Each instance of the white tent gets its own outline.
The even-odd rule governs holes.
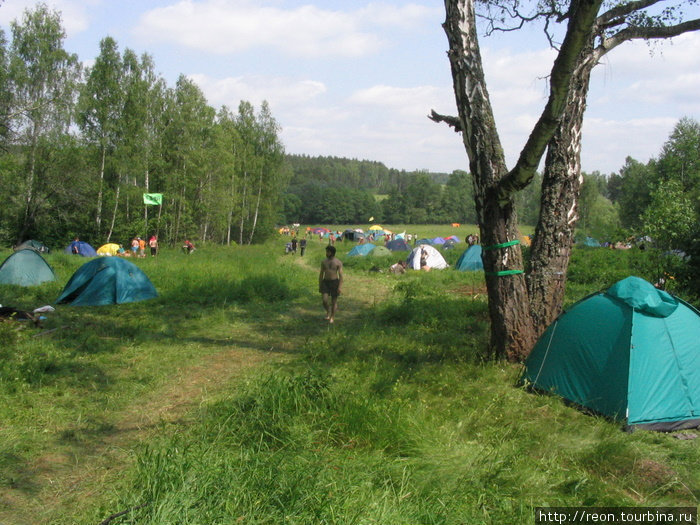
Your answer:
[[[431,246],[423,244],[413,249],[407,260],[408,267],[416,270],[420,270],[421,251],[425,252],[427,266],[433,269],[444,269],[448,267],[448,265],[443,257],[438,250]]]

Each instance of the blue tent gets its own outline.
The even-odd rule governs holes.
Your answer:
[[[64,288],[56,303],[67,303],[77,306],[95,306],[117,304],[140,301],[157,297],[157,292],[145,273],[136,265],[119,257],[100,257],[84,264],[75,272]]]
[[[668,431],[700,426],[700,313],[690,305],[637,277],[628,277],[607,289],[582,299],[557,318],[542,335],[527,359],[523,379],[539,390],[551,392],[608,417],[625,421],[629,427]]]
[[[395,239],[395,240],[388,242],[386,245],[387,248],[392,251],[411,251],[411,249],[405,241],[404,239]]]
[[[373,244],[369,243],[367,244],[361,244],[354,247],[348,254],[348,256],[365,256],[377,247]]]
[[[464,251],[455,264],[455,269],[462,271],[473,271],[484,270],[482,259],[482,247],[479,245],[473,245]]]
[[[64,249],[64,253],[71,254],[78,254],[84,257],[97,257],[96,251],[91,245],[86,242],[82,241],[73,241]]]
[[[432,240],[425,238],[423,239],[418,240],[414,243],[417,245],[421,244],[432,245]]]
[[[441,237],[436,237],[431,240],[431,241],[433,245],[443,244],[445,243],[445,239]]]

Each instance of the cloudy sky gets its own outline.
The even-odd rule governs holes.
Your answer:
[[[443,124],[435,124],[426,117],[432,109],[444,114],[456,114],[443,29],[444,8],[441,0],[108,0],[46,0],[47,5],[61,12],[67,35],[65,46],[88,65],[96,58],[101,38],[112,36],[122,49],[151,54],[157,69],[172,87],[181,73],[197,82],[212,106],[237,108],[240,99],[258,106],[266,99],[282,129],[281,136],[288,153],[337,156],[380,161],[392,168],[449,172],[469,166],[460,138]],[[692,34],[651,49],[645,45],[627,43],[610,53],[594,73],[584,129],[582,164],[585,172],[617,173],[628,155],[644,163],[657,154],[676,122],[685,115],[700,120],[700,34]],[[490,94],[508,161],[513,163],[543,105],[548,90],[544,78],[551,67],[552,54],[540,32],[534,31],[502,34],[481,41]],[[0,24],[9,35],[9,24],[37,2],[28,0],[5,0],[0,6]],[[700,7],[695,6],[693,16],[700,16]]]

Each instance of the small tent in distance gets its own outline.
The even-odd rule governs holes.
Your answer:
[[[30,249],[23,249],[15,252],[6,259],[0,267],[0,284],[6,284],[24,286],[34,286],[46,282],[55,280],[55,275],[53,270],[50,266],[37,251]]]
[[[80,255],[84,257],[96,257],[97,255],[96,251],[89,243],[82,241],[73,241],[64,249],[64,253],[71,254],[75,254]]]
[[[38,241],[34,240],[26,240],[19,245],[15,247],[15,252],[24,249],[29,249],[45,254],[49,253],[50,251],[49,247]]]
[[[411,249],[403,238],[399,238],[388,242],[385,247],[392,251],[411,251]]]
[[[157,297],[156,289],[143,271],[136,265],[119,257],[102,257],[86,263],[78,268],[66,285],[56,302],[70,304],[76,306],[96,306],[127,303],[140,301]]]
[[[369,252],[369,257],[383,257],[392,255],[392,252],[387,247],[383,246],[376,246],[374,249]]]
[[[549,326],[536,344],[527,360],[523,379],[539,390],[552,392],[579,405],[614,419],[626,420],[628,427],[667,431],[700,426],[700,313],[690,305],[637,277],[628,277],[609,288],[581,300],[566,311]]]
[[[458,259],[455,265],[455,269],[462,271],[475,271],[484,270],[482,258],[482,247],[479,245],[472,245],[463,252]]]
[[[360,244],[354,247],[348,252],[348,256],[365,256],[367,255],[376,248],[376,245],[369,243],[365,244]]]
[[[98,256],[115,256],[119,254],[120,246],[115,243],[107,243],[98,248],[96,252]]]
[[[426,263],[429,268],[434,269],[444,269],[449,266],[442,255],[439,251],[430,245],[420,245],[412,250],[407,259],[407,266],[412,269],[419,270],[421,269],[420,261],[421,259],[421,251],[425,252]]]

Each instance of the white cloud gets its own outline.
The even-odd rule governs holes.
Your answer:
[[[69,36],[86,30],[89,24],[88,9],[94,5],[99,4],[99,0],[53,0],[43,2],[52,10],[60,12],[63,26]],[[0,24],[7,25],[14,20],[20,22],[26,9],[32,10],[36,8],[37,0],[8,0],[4,2],[0,8]]]
[[[582,151],[584,170],[596,169],[605,174],[616,172],[623,166],[625,158],[629,156],[641,162],[645,163],[650,159],[657,156],[673,128],[677,122],[676,118],[665,117],[657,118],[636,118],[625,120],[606,119],[593,117],[585,120],[583,130],[583,147]],[[595,168],[586,168],[586,166],[595,166]]]
[[[193,74],[189,76],[204,92],[210,105],[217,106],[226,105],[235,110],[240,100],[246,100],[257,106],[264,100],[268,100],[272,108],[311,103],[313,99],[326,92],[326,86],[321,82],[310,80],[294,80],[286,78],[276,78],[259,75],[251,75],[218,79],[202,74]]]
[[[401,6],[375,3],[371,3],[357,12],[358,19],[365,23],[380,26],[390,27],[393,26],[405,29],[413,29],[425,25],[427,21],[442,16],[444,20],[444,9],[440,7],[427,7],[423,5],[413,4],[399,5]]]
[[[220,55],[239,53],[254,49],[268,48],[287,55],[311,58],[333,56],[356,57],[374,53],[384,45],[384,38],[379,34],[367,31],[362,26],[366,11],[349,12],[333,11],[309,5],[287,10],[274,7],[266,7],[248,0],[206,0],[202,1],[183,0],[169,6],[150,10],[142,15],[135,31],[143,38],[152,41],[174,42],[185,47]],[[409,20],[415,19],[422,10],[405,8],[399,11],[397,16],[404,12],[409,14]]]

